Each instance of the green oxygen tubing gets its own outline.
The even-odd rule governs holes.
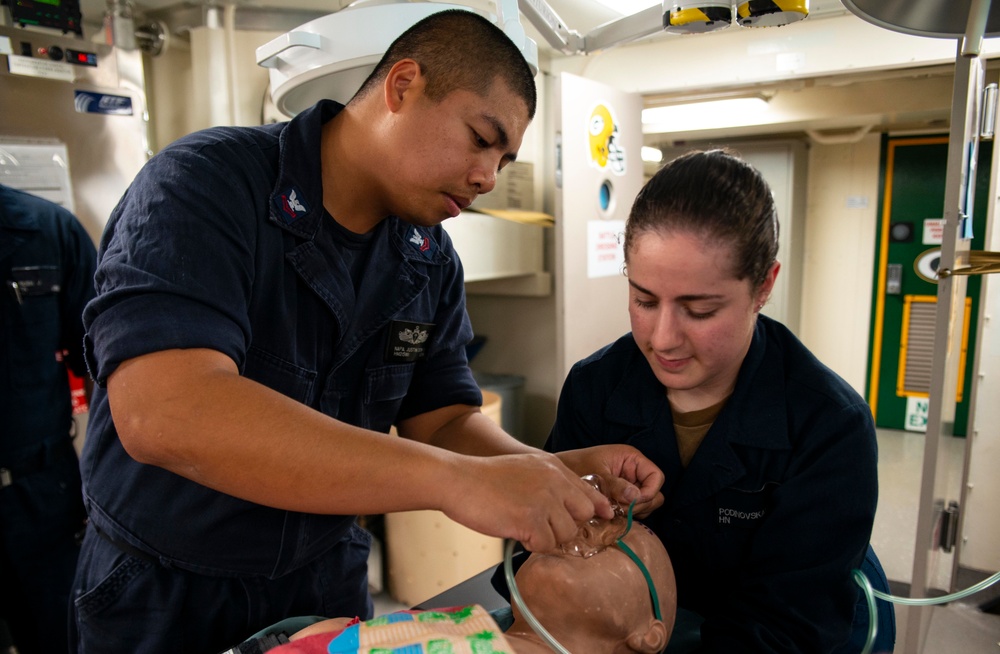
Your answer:
[[[875,602],[876,598],[898,604],[918,606],[925,606],[946,603],[962,599],[987,588],[1000,580],[1000,572],[994,574],[988,578],[964,590],[940,597],[930,598],[909,598],[890,595],[873,589],[870,582],[861,570],[855,569],[852,573],[854,580],[861,588],[866,598],[869,612],[869,624],[867,640],[861,654],[871,654],[877,631],[877,608]]]
[[[517,587],[514,577],[512,560],[515,541],[509,539],[505,541],[504,556],[504,568],[505,578],[511,595],[512,603],[516,605],[530,626],[542,639],[546,644],[559,654],[570,654],[541,624],[526,605]],[[648,586],[655,616],[658,620],[662,619],[659,599],[651,576],[642,560],[623,542],[624,536],[628,534],[632,526],[635,501],[630,504],[627,514],[627,523],[625,531],[617,540],[615,544],[638,566],[643,575]]]

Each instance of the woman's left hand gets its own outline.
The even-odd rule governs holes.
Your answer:
[[[664,474],[654,463],[632,446],[621,444],[612,444],[559,452],[555,455],[568,467],[581,476],[592,474],[600,475],[608,484],[608,496],[626,508],[635,500],[633,515],[638,518],[644,517],[663,504],[664,498],[660,490],[664,482]]]

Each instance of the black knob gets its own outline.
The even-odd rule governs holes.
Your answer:
[[[48,48],[48,54],[49,58],[55,61],[59,61],[63,60],[64,56],[64,52],[62,48],[58,46],[54,45]]]

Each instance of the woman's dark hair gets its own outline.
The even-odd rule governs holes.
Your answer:
[[[759,172],[731,151],[724,149],[688,152],[666,164],[642,187],[633,205],[625,228],[624,249],[626,263],[637,236],[649,232],[688,232],[710,241],[732,245],[735,256],[735,278],[750,280],[753,289],[758,289],[778,255],[778,223],[774,201],[770,188]]]
[[[439,101],[456,89],[468,90],[485,97],[499,77],[526,102],[530,119],[534,117],[537,99],[533,75],[527,61],[509,37],[498,27],[484,17],[469,10],[450,9],[435,13],[415,23],[393,42],[354,97],[364,96],[383,82],[392,66],[400,60],[409,58],[416,61],[427,81],[426,93],[432,100]]]

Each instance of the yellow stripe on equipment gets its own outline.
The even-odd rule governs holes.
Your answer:
[[[675,0],[669,12],[665,12],[663,17],[664,31],[677,34],[696,33],[704,33],[726,28],[732,24],[732,4],[705,0]]]
[[[737,4],[737,22],[740,26],[749,27],[774,27],[786,25],[804,19],[809,13],[808,0],[746,0]]]

